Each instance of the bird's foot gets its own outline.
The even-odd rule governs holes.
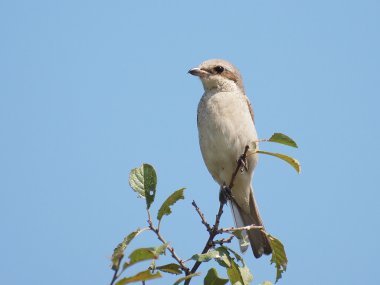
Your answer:
[[[219,195],[219,201],[224,204],[228,203],[226,202],[232,199],[232,193],[231,189],[224,184],[221,188]]]
[[[248,171],[248,162],[246,156],[247,155],[241,155],[238,160],[237,162],[241,167],[240,166],[240,171],[242,172],[245,171],[243,170]]]

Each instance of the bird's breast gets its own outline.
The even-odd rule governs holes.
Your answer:
[[[257,136],[255,128],[246,99],[244,94],[239,92],[219,92],[221,93],[209,94],[205,93],[198,105],[198,126],[200,147],[206,166],[214,178],[220,184],[224,183],[228,184],[233,171],[236,167],[236,161],[243,152],[246,145],[252,145],[252,142],[257,140]],[[256,155],[252,155],[249,159],[250,169],[249,177],[256,163]]]

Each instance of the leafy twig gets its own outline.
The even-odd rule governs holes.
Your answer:
[[[207,241],[201,254],[207,253],[214,244],[214,239],[219,233],[219,226],[221,217],[223,213],[224,202],[220,201],[219,209],[215,219],[215,223],[214,224],[209,231],[209,237]],[[240,169],[241,173],[246,167],[246,158],[249,147],[248,144],[245,148],[244,153],[240,157],[237,162],[237,166],[231,177],[231,179],[228,188],[231,190],[234,184],[235,178]],[[192,268],[186,275],[189,275],[195,273],[201,264],[201,261],[196,261]],[[193,205],[196,209],[201,218],[203,225],[206,220],[205,220],[203,215],[199,208],[193,200]],[[191,278],[188,278],[184,284],[186,285],[190,284]]]

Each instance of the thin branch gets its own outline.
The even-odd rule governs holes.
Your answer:
[[[202,224],[204,224],[208,232],[210,232],[212,228],[211,227],[206,220],[204,216],[204,215],[200,209],[197,205],[195,201],[193,200],[192,204],[196,210],[200,217],[202,222]]]
[[[214,247],[216,245],[219,244],[217,245],[222,245],[226,243],[231,243],[234,237],[232,234],[229,238],[225,238],[218,240],[216,240],[212,242]]]
[[[114,270],[114,274],[112,279],[110,283],[110,285],[113,285],[116,280],[118,277],[118,272],[122,257],[121,256],[118,262],[118,266],[116,270]]]
[[[222,228],[218,230],[218,233],[224,233],[236,231],[248,230],[257,229],[263,229],[263,226],[257,226],[253,224],[252,225],[241,227],[236,227]]]
[[[220,205],[218,213],[216,216],[216,220],[215,223],[210,232],[210,235],[205,245],[203,250],[202,250],[201,254],[207,253],[212,246],[213,246],[213,241],[216,235],[218,234],[217,231],[219,224],[220,218],[223,212],[223,208],[224,204],[223,202],[220,202]],[[196,261],[189,274],[185,274],[188,275],[195,273],[201,264],[201,262],[200,261]],[[186,285],[190,284],[191,278],[189,279],[187,279],[184,284]]]
[[[190,269],[186,266],[184,262],[176,253],[173,247],[169,245],[168,244],[167,248],[170,252],[172,256],[177,262],[187,276],[190,271]],[[159,240],[164,244],[167,244],[166,240],[163,237],[160,232],[159,228],[154,226],[153,224],[149,210],[150,209],[147,209],[148,215],[148,222],[150,230],[154,232]]]

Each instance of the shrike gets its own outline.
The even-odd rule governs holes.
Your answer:
[[[227,61],[218,59],[212,59],[201,63],[198,67],[191,69],[189,73],[200,78],[205,91],[198,105],[197,120],[200,147],[204,161],[214,180],[222,187],[228,186],[233,173],[237,166],[236,162],[244,151],[247,144],[251,153],[257,148],[257,135],[254,123],[254,114],[248,98],[245,93],[241,76],[237,68]],[[252,225],[263,226],[251,184],[253,172],[257,162],[257,154],[247,156],[247,170],[237,174],[232,189],[232,199],[229,201],[233,214],[236,227]],[[248,246],[243,243],[248,238],[255,257],[259,258],[263,254],[270,254],[272,250],[267,236],[258,229],[243,232],[243,237],[240,241],[241,251],[246,251]]]

